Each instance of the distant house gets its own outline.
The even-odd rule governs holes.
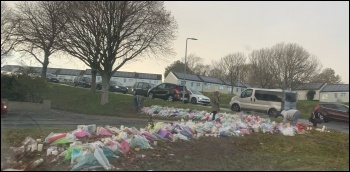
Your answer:
[[[162,75],[160,74],[139,73],[135,72],[130,72],[116,71],[112,76],[110,80],[115,81],[117,81],[121,83],[125,86],[132,86],[137,82],[145,82],[155,84],[157,85],[161,83],[162,79]],[[86,69],[84,76],[91,77],[91,69]],[[102,82],[101,74],[97,73],[96,80],[96,82]]]
[[[300,85],[295,89],[294,89],[298,94],[298,100],[307,100],[307,96],[306,96],[308,91],[311,90],[315,91],[314,99],[312,100],[320,100],[320,93],[321,89],[325,87],[328,84],[324,83],[305,83]]]
[[[320,92],[320,102],[349,102],[349,84],[327,84]]]
[[[203,81],[204,85],[203,86],[203,91],[205,92],[209,92],[220,91],[218,92],[223,93],[228,94],[229,93],[227,87],[229,86],[221,80],[217,78],[213,77],[205,76],[199,76]]]
[[[227,85],[227,89],[228,93],[231,93],[231,89],[232,89],[232,93],[236,95],[238,95],[247,88],[242,82],[236,81],[235,81],[233,86],[231,86],[231,83],[227,81],[225,81],[223,82]]]
[[[168,83],[172,83],[181,85],[185,85],[186,84],[186,87],[191,89],[194,90],[205,92],[211,92],[218,91],[221,93],[229,94],[233,88],[232,87],[229,82],[223,81],[221,79],[213,77],[189,74],[184,75],[186,74],[179,72],[170,72],[166,77],[164,81],[164,82]],[[241,83],[240,83],[234,88],[239,87],[238,91],[240,92],[245,86]],[[186,83],[185,82],[184,84],[185,80],[186,78]]]
[[[203,83],[202,79],[197,76],[198,75],[187,74],[185,75],[184,73],[176,72],[170,72],[166,77],[164,80],[165,83],[171,83],[180,85],[184,85],[184,78],[186,78],[186,87],[192,89],[192,90],[203,91]]]
[[[82,75],[85,73],[85,70],[68,69],[59,69],[56,73],[57,79],[61,82],[74,82],[74,80],[77,76]]]

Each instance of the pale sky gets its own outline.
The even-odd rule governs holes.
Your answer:
[[[188,2],[184,1],[177,2],[173,1],[165,1],[165,8],[171,12],[178,24],[177,39],[172,43],[176,56],[169,56],[167,61],[145,59],[129,63],[123,66],[119,71],[139,72],[160,74],[164,74],[164,69],[174,61],[183,59],[185,55],[186,39],[192,37],[199,40],[188,40],[187,55],[194,54],[206,60],[204,64],[210,64],[211,60],[218,60],[226,55],[237,52],[241,52],[245,54],[248,60],[248,54],[255,50],[270,47],[282,42],[289,43],[295,43],[303,47],[311,54],[317,56],[324,68],[332,68],[336,74],[340,75],[344,83],[349,84],[349,2],[345,1],[333,2],[316,1],[308,2],[299,1],[291,2],[274,2],[262,1],[258,2],[216,1],[209,2],[205,1]],[[49,67],[56,67],[76,69],[86,69],[87,67],[81,62],[76,60],[52,58]],[[35,63],[32,59],[31,66],[39,66],[39,63]],[[7,60],[7,64],[14,64],[17,62]],[[26,60],[27,65],[30,65],[29,60]]]

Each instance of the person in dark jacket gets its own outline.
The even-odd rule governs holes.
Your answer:
[[[215,91],[213,95],[212,96],[211,101],[212,111],[213,117],[212,115],[212,120],[215,120],[215,116],[220,109],[219,106],[219,101],[220,93],[219,91]]]
[[[320,124],[324,122],[320,117],[320,114],[317,110],[317,108],[315,108],[315,111],[311,113],[311,115],[309,119],[309,122],[313,124],[313,127],[317,127],[317,124]]]

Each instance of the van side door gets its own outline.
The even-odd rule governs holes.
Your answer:
[[[254,95],[251,99],[252,99],[251,104],[251,109],[260,111],[264,111],[268,110],[269,106],[269,93],[268,91],[260,90],[255,90]]]
[[[250,109],[252,108],[251,103],[253,101],[252,99],[253,93],[253,89],[247,89],[241,93],[238,99],[240,104],[240,108],[243,109]]]

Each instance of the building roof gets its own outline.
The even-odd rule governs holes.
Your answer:
[[[234,81],[234,86],[238,87],[242,87],[246,88],[246,86],[241,82]],[[232,84],[228,81],[224,80],[223,81],[225,84],[230,86]]]
[[[184,73],[176,72],[171,72],[179,79],[183,79],[185,78],[187,80],[195,81],[204,82],[196,75],[191,74],[187,74],[185,75]]]
[[[130,72],[116,71],[113,75],[113,77],[119,77],[134,78],[147,79],[160,80],[162,79],[162,75],[160,74],[154,74],[144,73]],[[85,74],[86,75],[91,75],[91,69],[86,69]],[[99,72],[98,74],[97,72],[97,76],[100,76]]]
[[[136,77],[142,79],[147,79],[160,80],[162,79],[162,75],[160,74],[156,74],[142,73],[136,73]]]
[[[322,92],[349,92],[349,84],[329,84],[325,86],[321,91]]]
[[[305,83],[300,85],[296,88],[294,89],[296,90],[318,90],[322,88],[326,83]]]
[[[115,77],[119,77],[130,78],[135,78],[136,77],[136,73],[134,72],[127,72],[117,71],[111,76]]]
[[[225,83],[219,79],[217,78],[206,76],[198,76],[204,81],[202,82],[210,83],[219,84],[226,85],[226,83]]]
[[[69,69],[62,69],[56,74],[61,75],[69,75],[76,76],[80,75],[85,71],[83,70]]]

